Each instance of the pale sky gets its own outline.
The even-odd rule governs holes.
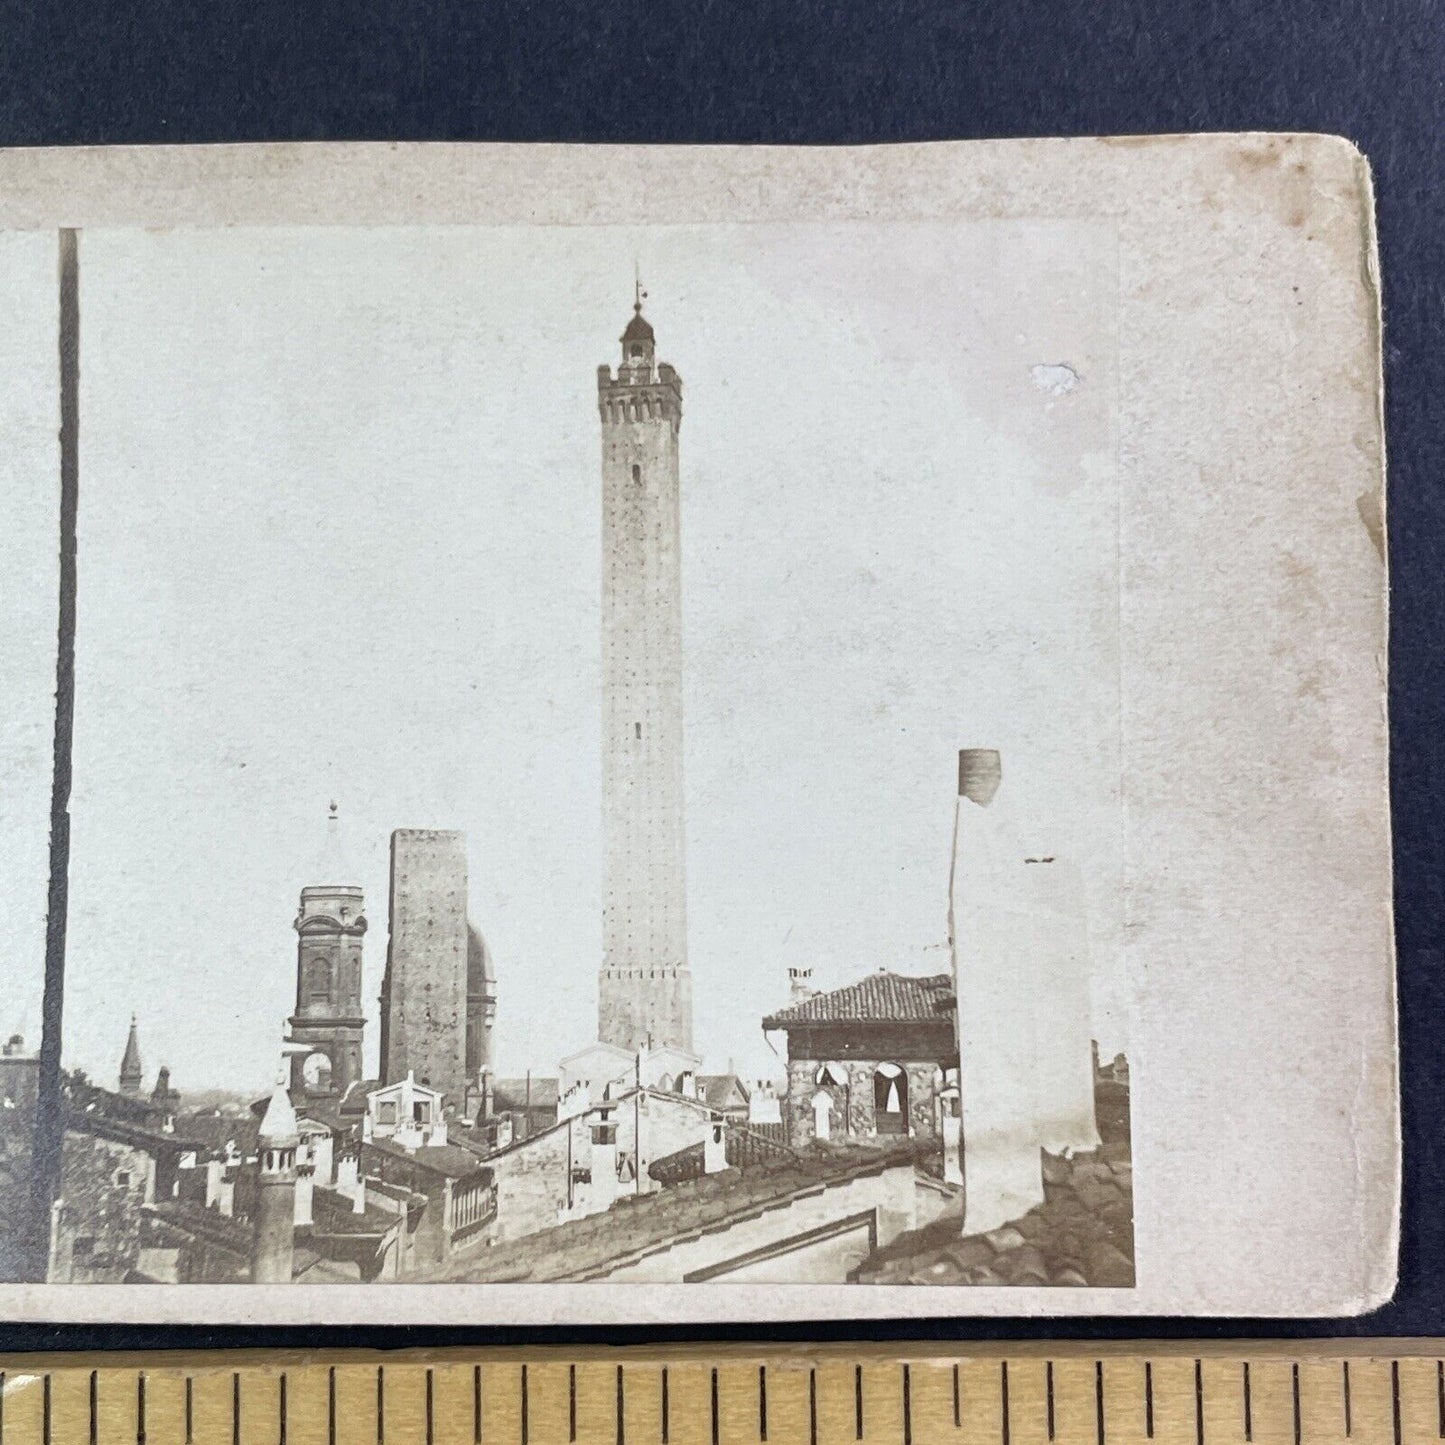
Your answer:
[[[775,1071],[758,1019],[786,1001],[788,965],[809,963],[823,988],[878,970],[943,972],[956,748],[996,745],[1047,846],[1080,858],[1094,914],[1097,1030],[1122,1047],[1126,985],[1117,975],[1119,810],[1113,237],[1077,224],[907,224],[882,221],[830,225],[91,232],[82,239],[80,600],[65,1059],[112,1083],[134,1010],[148,1076],[167,1062],[179,1087],[258,1087],[272,1076],[294,991],[296,902],[334,797],[367,900],[368,1067],[376,1060],[375,1002],[386,957],[387,840],[394,827],[459,827],[467,832],[472,913],[496,955],[500,1070],[543,1072],[593,1036],[600,943],[599,455],[595,367],[615,362],[640,263],[660,355],[683,376],[682,483],[689,942],[699,1044],[712,1068]],[[22,381],[0,415],[37,468],[50,456],[54,321],[30,299],[54,278],[52,237],[0,246],[3,287],[26,303],[0,358]],[[38,1037],[40,975],[31,841],[24,867],[0,898],[0,943],[20,961],[11,1010]],[[48,775],[48,718],[32,712],[5,737],[7,777]],[[29,841],[38,809],[12,800],[0,825]]]

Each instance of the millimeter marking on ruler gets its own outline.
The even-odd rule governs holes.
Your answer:
[[[673,1445],[963,1445],[1138,1445],[1157,1436],[1173,1445],[1437,1445],[1445,1441],[1445,1354],[1440,1343],[1425,1341],[1417,1352],[1285,1351],[1263,1342],[1235,1349],[1150,1347],[1150,1357],[1098,1345],[931,1357],[855,1352],[690,1347],[665,1360],[662,1353],[503,1351],[478,1363],[461,1355],[308,1358],[258,1355],[245,1359],[147,1356],[130,1365],[97,1357],[0,1364],[0,1445],[250,1445],[360,1445],[372,1436],[387,1445]]]

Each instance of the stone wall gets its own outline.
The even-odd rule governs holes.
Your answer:
[[[61,1195],[54,1214],[49,1278],[51,1283],[120,1283],[135,1266],[141,1244],[142,1207],[154,1201],[155,1167],[150,1155],[135,1147],[83,1134],[67,1133],[64,1142]]]
[[[568,1203],[568,1159],[575,1171],[591,1172],[592,1128],[601,1123],[602,1109],[594,1110],[492,1157],[486,1163],[494,1170],[497,1192],[497,1217],[491,1236],[497,1243],[553,1226]],[[618,1185],[619,1192],[650,1192],[659,1186],[647,1175],[651,1162],[703,1141],[711,1124],[708,1109],[676,1099],[649,1093],[643,1101],[640,1191],[637,1178]],[[614,1126],[617,1161],[635,1158],[639,1102],[634,1094],[607,1106],[608,1121]]]
[[[824,1060],[808,1059],[789,1059],[787,1093],[782,1106],[790,1144],[803,1145],[815,1138],[815,1117],[811,1102],[821,1088],[833,1101],[831,1137],[861,1139],[877,1137],[874,1098],[874,1073],[880,1062],[896,1062],[876,1060],[831,1061],[847,1080],[842,1084],[814,1082]],[[938,1065],[932,1060],[901,1063],[908,1083],[909,1136],[916,1138],[934,1138],[939,1134],[935,1084]]]
[[[556,1225],[560,1208],[565,1207],[567,1195],[568,1135],[573,1134],[573,1147],[581,1150],[580,1140],[586,1135],[575,1119],[537,1135],[487,1160],[493,1170],[497,1193],[497,1214],[491,1236],[497,1243]]]

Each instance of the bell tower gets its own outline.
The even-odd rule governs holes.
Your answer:
[[[311,870],[314,882],[301,889],[299,910],[293,925],[298,935],[296,1006],[289,1021],[291,1041],[297,1047],[291,1057],[291,1088],[297,1097],[342,1094],[362,1076],[361,1053],[364,1024],[361,1001],[363,939],[367,928],[361,886],[354,882],[355,871],[341,852],[337,806],[333,801],[328,816],[325,848]]]
[[[672,366],[657,361],[654,330],[642,314],[644,294],[639,283],[632,316],[621,336],[621,357],[615,378],[607,365],[597,369],[602,448],[602,625],[604,868],[602,969],[599,978],[599,1039],[629,1050],[668,1044],[692,1051],[692,988],[686,948],[683,775],[683,727],[679,448],[683,385]]]

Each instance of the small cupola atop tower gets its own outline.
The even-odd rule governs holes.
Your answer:
[[[622,344],[622,362],[619,378],[634,382],[644,382],[653,380],[655,364],[655,338],[653,328],[641,313],[646,293],[641,289],[640,278],[636,284],[634,315],[629,321],[620,339]]]
[[[333,800],[329,805],[323,846],[309,867],[309,880],[306,886],[308,891],[350,891],[358,887],[359,872],[347,855],[342,844],[338,804]]]

